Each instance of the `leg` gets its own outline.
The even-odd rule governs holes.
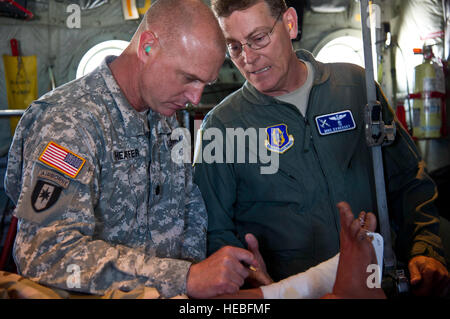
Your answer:
[[[340,256],[336,279],[332,294],[324,296],[327,298],[385,298],[385,294],[381,288],[369,288],[366,283],[369,275],[366,268],[370,264],[376,264],[376,259],[375,252],[369,238],[365,235],[367,231],[374,231],[376,227],[376,217],[371,213],[362,212],[357,220],[354,218],[349,205],[345,201],[337,204],[339,210],[341,223],[340,242]]]

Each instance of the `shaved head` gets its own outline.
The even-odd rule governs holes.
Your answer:
[[[156,34],[162,46],[167,46],[171,48],[179,43],[183,36],[187,34],[193,35],[211,42],[211,40],[213,45],[226,47],[222,32],[212,11],[206,4],[199,0],[158,0],[153,2],[143,19],[132,41],[137,40],[142,32],[150,30]]]

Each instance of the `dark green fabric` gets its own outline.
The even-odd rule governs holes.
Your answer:
[[[247,82],[242,88],[229,96],[209,113],[203,123],[202,130],[214,127],[225,133],[226,128],[265,128],[279,124],[286,124],[288,133],[294,137],[294,145],[279,157],[279,171],[272,175],[260,175],[260,167],[268,164],[195,163],[195,181],[199,186],[206,204],[209,218],[208,235],[208,255],[225,245],[245,247],[244,234],[251,232],[258,238],[263,256],[273,279],[278,280],[305,270],[335,255],[339,249],[339,216],[335,205],[340,201],[348,201],[356,216],[362,210],[376,212],[376,202],[370,149],[366,145],[364,133],[364,108],[366,101],[364,71],[356,65],[338,63],[324,64],[317,62],[308,51],[297,51],[298,57],[311,62],[316,71],[306,116],[302,116],[296,107],[262,94]],[[421,205],[435,196],[435,186],[424,170],[419,168],[420,159],[414,144],[405,131],[398,126],[397,138],[392,145],[384,148],[385,169],[390,213],[397,240],[396,245],[398,257],[405,260],[414,255],[423,254],[434,257],[444,263],[441,240],[437,235],[439,230],[439,221],[435,207],[431,204]],[[325,136],[320,136],[314,119],[318,116],[351,109],[357,129]],[[394,118],[393,113],[382,94],[378,91],[383,107],[383,118],[388,121]],[[202,140],[204,149],[211,141]]]

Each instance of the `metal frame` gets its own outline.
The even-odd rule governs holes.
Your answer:
[[[22,116],[24,114],[25,110],[23,109],[9,109],[7,110],[0,110],[0,119],[1,117],[5,117]]]

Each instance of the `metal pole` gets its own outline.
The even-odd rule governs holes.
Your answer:
[[[393,270],[396,265],[395,256],[392,247],[391,235],[390,228],[386,196],[381,145],[375,145],[371,147],[375,181],[379,224],[381,234],[384,240],[384,265],[387,271]],[[364,46],[365,68],[366,84],[368,107],[371,107],[377,104],[376,88],[374,76],[371,36],[370,28],[367,24],[370,18],[369,15],[369,0],[361,0],[361,15],[362,31]],[[366,123],[366,130],[368,127],[368,123]],[[382,120],[380,117],[380,123]]]
[[[0,110],[0,117],[7,117],[18,116],[22,116],[24,114],[25,110],[21,109],[10,109],[8,110]]]

